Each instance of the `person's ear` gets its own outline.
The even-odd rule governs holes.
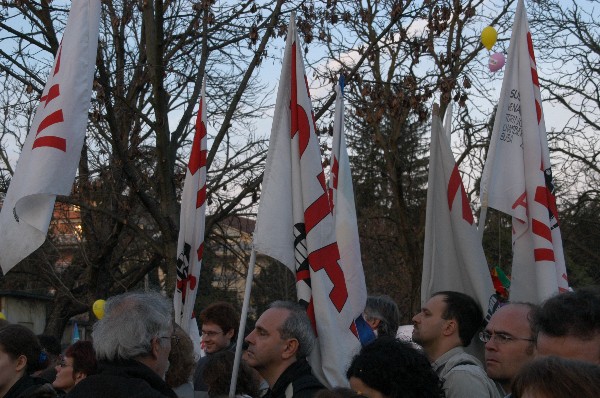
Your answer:
[[[24,355],[20,355],[17,359],[15,369],[18,373],[19,372],[26,369],[27,365],[27,357]]]
[[[77,383],[85,378],[86,378],[87,374],[81,371],[78,371],[77,373],[76,371],[74,375],[75,383]]]
[[[282,354],[282,359],[286,360],[291,358],[295,356],[299,348],[299,344],[298,340],[294,339],[288,339],[284,347]]]
[[[158,358],[160,351],[161,348],[160,343],[160,338],[156,337],[151,340],[151,351],[150,353],[153,358]]]
[[[443,335],[448,336],[458,332],[458,325],[456,321],[457,320],[451,319],[446,321],[442,331]]]
[[[232,340],[234,335],[234,329],[231,329],[226,333],[223,335],[230,340]]]

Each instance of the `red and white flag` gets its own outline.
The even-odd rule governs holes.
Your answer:
[[[205,80],[202,87],[200,104],[196,122],[196,127],[185,179],[181,202],[180,223],[177,251],[177,275],[174,302],[175,322],[181,326],[189,335],[192,331],[192,323],[197,321],[192,315],[198,287],[204,247],[206,199],[207,119],[205,88]],[[194,345],[199,345],[201,341],[194,339]]]
[[[481,182],[481,195],[482,207],[492,207],[512,216],[513,240],[513,262],[511,276],[510,300],[538,303],[558,292],[568,289],[568,284],[557,211],[538,77],[532,41],[523,0],[519,0],[517,7],[506,67],[489,150]]]
[[[56,195],[66,195],[70,194],[86,132],[96,58],[101,4],[100,0],[79,0],[73,2],[61,44],[38,106],[30,131],[26,139],[0,214],[0,263],[4,274],[38,248],[45,240],[53,212]]]
[[[339,83],[335,88],[336,96],[330,169],[330,174],[328,182],[331,205],[335,228],[335,233],[346,283],[349,294],[349,305],[354,309],[355,319],[361,317],[366,305],[367,291],[361,257],[360,245],[351,171],[344,133],[344,79],[342,75]],[[372,335],[371,327],[360,318],[355,326],[363,346]],[[362,330],[363,326],[369,330]],[[365,333],[369,336],[365,338]]]
[[[321,155],[307,83],[301,47],[293,15],[290,21],[272,128],[254,239],[255,249],[278,260],[288,267],[296,275],[298,301],[305,305],[318,337],[318,343],[311,355],[310,360],[314,373],[321,381],[330,386],[343,386],[349,384],[344,373],[352,356],[360,348],[358,336],[352,331],[356,315],[349,302],[349,291],[340,258],[321,159]]]
[[[467,195],[446,134],[439,116],[434,109],[432,123],[425,229],[425,234],[421,296],[422,303],[428,300],[433,293],[446,290],[464,293],[476,299],[486,313],[489,309],[490,298],[495,292],[478,231],[475,224]]]

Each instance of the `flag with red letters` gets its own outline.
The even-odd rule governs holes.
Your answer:
[[[63,37],[34,117],[29,134],[26,139],[0,214],[0,263],[4,274],[43,244],[46,238],[57,195],[68,195],[71,190],[84,142],[90,104],[98,41],[101,0],[79,0],[73,2]]]
[[[510,295],[511,301],[525,301],[538,303],[558,292],[568,290],[568,284],[556,203],[538,76],[532,40],[523,0],[519,0],[517,7],[506,67],[489,150],[481,182],[481,196],[482,207],[492,207],[512,216],[513,242],[513,258]]]
[[[356,315],[349,301],[349,291],[340,257],[321,159],[321,155],[302,56],[302,50],[293,15],[289,27],[273,122],[254,239],[255,249],[278,260],[288,267],[295,275],[298,301],[305,306],[317,335],[318,343],[309,357],[314,373],[321,381],[330,386],[340,386],[349,385],[344,372],[354,354],[360,346],[354,323]]]

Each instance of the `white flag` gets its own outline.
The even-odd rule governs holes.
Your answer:
[[[73,2],[61,44],[47,82],[5,199],[0,218],[0,265],[5,273],[38,248],[45,240],[57,195],[68,195],[71,190],[85,137],[96,58],[101,4],[100,0],[79,0]]]
[[[310,97],[308,92],[302,55],[302,47],[297,34],[293,15],[289,27],[273,122],[254,239],[255,249],[274,258],[287,266],[296,275],[298,300],[305,305],[318,337],[318,343],[311,355],[310,360],[315,375],[324,383],[330,386],[346,386],[348,382],[344,374],[351,357],[359,346],[358,337],[352,332],[355,316],[354,310],[349,304],[349,294],[336,240],[333,219],[331,213]]]
[[[335,232],[347,287],[349,294],[349,304],[354,311],[356,322],[355,328],[363,345],[373,338],[373,332],[368,324],[361,318],[366,304],[367,292],[362,263],[351,171],[344,133],[344,97],[343,90],[344,80],[342,75],[339,83],[335,88],[336,96],[332,148],[330,165],[329,190],[329,196],[333,213]]]
[[[474,298],[481,306],[484,312],[489,311],[490,298],[495,292],[479,235],[475,226],[472,213],[459,171],[454,159],[447,136],[443,129],[440,117],[433,111],[427,198],[421,300],[423,304],[435,292],[448,290],[464,293]]]
[[[175,322],[180,325],[186,333],[191,334],[190,321],[196,322],[192,315],[197,292],[204,248],[206,197],[207,125],[207,113],[206,109],[205,80],[203,83],[199,110],[196,121],[196,128],[185,178],[181,202],[180,223],[177,252],[177,272],[176,287],[174,295],[174,302]],[[201,342],[194,339],[195,346]]]
[[[519,0],[517,7],[505,73],[488,154],[481,182],[481,195],[482,207],[492,207],[512,216],[513,238],[513,259],[510,295],[511,301],[526,301],[538,303],[558,292],[568,289],[567,277],[555,198],[539,84],[531,36],[529,29],[523,0]]]

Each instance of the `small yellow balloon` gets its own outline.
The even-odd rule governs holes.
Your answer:
[[[2,313],[4,312],[0,312],[0,319],[5,320],[6,320],[6,316]]]
[[[98,319],[103,319],[104,315],[105,300],[101,299],[97,299],[93,304],[92,308],[93,312]]]
[[[487,50],[491,50],[492,46],[493,47],[497,40],[497,31],[491,26],[486,26],[488,27],[484,28],[481,34],[481,41],[486,48]]]

